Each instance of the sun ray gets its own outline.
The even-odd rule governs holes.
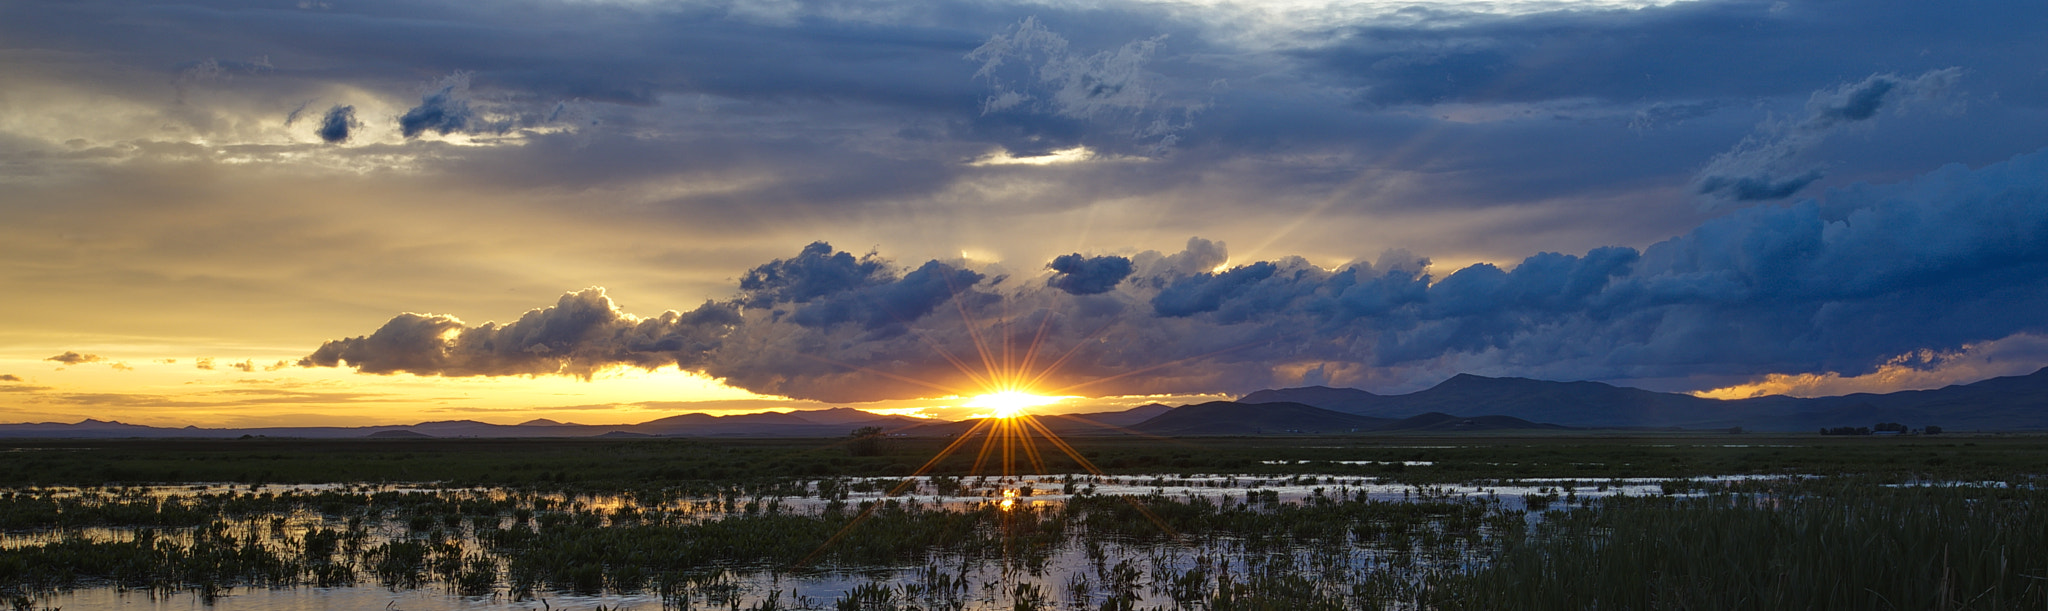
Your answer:
[[[960,298],[960,292],[949,275],[941,274],[942,279],[947,285],[950,298],[960,315],[971,342],[980,354],[984,366],[993,378],[1001,374],[992,360],[986,344],[968,312],[965,305]]]
[[[946,349],[927,332],[897,318],[940,357],[982,390],[978,395],[933,382],[801,353],[805,357],[948,393],[952,397],[969,397],[958,406],[991,410],[979,417],[910,475],[887,492],[897,496],[980,436],[969,475],[997,474],[1003,495],[998,507],[1006,514],[1018,504],[1018,490],[1010,486],[1019,466],[1047,475],[1047,454],[1037,444],[1048,444],[1091,476],[1102,477],[1105,473],[1028,409],[1067,399],[1066,392],[1273,342],[1278,337],[1261,340],[1074,383],[1049,392],[1038,385],[1051,378],[1113,325],[1107,323],[1089,332],[1043,368],[1038,365],[1057,312],[1050,308],[1045,309],[1027,345],[1020,351],[1013,345],[1011,301],[1005,297],[1000,316],[984,325],[976,323],[953,280],[946,277],[951,299],[982,366],[979,370]],[[870,517],[878,504],[871,504],[797,564],[804,567]],[[1175,540],[1181,535],[1134,498],[1122,499]],[[1093,422],[1096,426],[1153,438],[1159,437],[1116,426]],[[990,339],[1002,342],[992,347]]]
[[[933,389],[955,395],[962,394],[959,389],[932,383],[910,377],[843,362],[828,358],[801,352],[792,352],[797,356],[847,368]]]
[[[899,495],[920,477],[929,473],[934,466],[954,452],[959,446],[972,437],[973,433],[987,424],[987,420],[977,423],[964,432],[912,473],[912,475],[899,483],[888,492],[889,497]],[[869,517],[880,504],[874,504],[864,510],[818,547],[794,564],[795,567],[806,567],[833,544],[842,539],[856,526]]]
[[[1077,342],[1057,359],[1038,374],[1030,379],[1026,384],[1034,387],[1059,370],[1069,360],[1078,353],[1092,341],[1113,326],[1114,321],[1104,323]]]
[[[1065,393],[1083,387],[1124,378],[1131,376],[1226,353],[1271,343],[1292,335],[1268,338],[1201,354],[1156,364],[1090,380],[1053,390],[1053,394]]]
[[[949,351],[926,333],[912,325],[889,308],[884,306],[865,293],[860,293],[861,297],[878,310],[886,313],[894,320],[917,336],[920,341],[970,379],[974,384],[984,387],[990,387],[993,380],[979,375],[972,367]],[[950,299],[958,305],[958,291],[954,289],[951,280],[947,278]],[[974,335],[971,323],[967,325],[972,339],[979,350],[980,340]],[[965,321],[967,316],[963,305],[960,310]],[[984,365],[987,363],[984,353]]]
[[[1039,326],[1018,367],[1019,378],[1023,378],[1022,374],[1031,370],[1039,349],[1042,345],[1046,335],[1050,328],[1050,323],[1053,317],[1053,312],[1049,309],[1041,318]],[[1033,383],[1037,382],[1034,378]]]

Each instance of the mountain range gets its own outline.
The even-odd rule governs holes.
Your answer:
[[[856,428],[871,426],[898,429],[927,422],[919,418],[883,415],[842,407],[794,412],[769,412],[722,416],[697,413],[679,415],[631,425],[581,425],[538,419],[514,425],[501,425],[468,420],[440,421],[403,425],[352,427],[178,428],[154,427],[88,419],[74,424],[54,423],[0,424],[0,438],[236,438],[244,435],[305,438],[338,438],[477,437],[500,438],[593,437],[841,437]]]
[[[1844,426],[1869,426],[1879,422],[1897,422],[1917,429],[1931,424],[1949,430],[2048,430],[2048,367],[2028,375],[2003,377],[1938,389],[1812,398],[1770,396],[1738,400],[1720,400],[1616,386],[1595,382],[1557,382],[1518,378],[1493,378],[1461,373],[1429,389],[1401,395],[1380,395],[1357,389],[1312,387],[1257,391],[1238,400],[1244,404],[1299,403],[1359,416],[1392,418],[1432,412],[1466,415],[1497,415],[1582,428],[1673,428],[1704,429],[1742,427],[1749,430],[1802,431]]]
[[[1120,435],[1181,436],[1565,429],[1742,429],[1762,431],[1811,431],[1824,428],[1894,422],[1918,429],[1932,424],[1953,431],[2048,430],[2048,367],[2028,375],[2003,377],[1937,389],[1813,398],[1771,396],[1738,400],[1718,400],[1583,381],[1567,382],[1460,374],[1428,389],[1402,395],[1382,395],[1356,389],[1317,386],[1256,391],[1238,399],[1174,407],[1155,403],[1123,411],[1035,416],[1038,426],[1057,435]],[[538,419],[511,426],[464,420],[361,427],[165,428],[88,419],[77,423],[0,424],[0,438],[231,438],[249,436],[312,438],[525,437],[840,437],[859,427],[878,427],[893,435],[951,437],[975,429],[977,419],[950,423],[841,408],[718,416],[694,412],[631,425],[581,425]]]

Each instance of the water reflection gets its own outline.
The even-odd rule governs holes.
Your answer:
[[[1615,495],[1661,494],[1750,481],[1749,477],[1690,479],[1680,491],[1657,479],[1557,479],[1485,481],[1454,485],[1417,485],[1334,475],[1163,474],[1139,476],[1028,475],[1000,477],[834,478],[705,489],[587,493],[422,485],[208,485],[17,489],[0,492],[11,520],[0,549],[31,550],[89,543],[134,544],[142,549],[255,550],[303,559],[306,575],[250,586],[174,579],[150,590],[86,583],[37,601],[55,609],[417,609],[830,608],[840,601],[895,600],[933,610],[1110,604],[1175,607],[1261,579],[1261,588],[1301,588],[1352,601],[1433,571],[1463,571],[1484,560],[1497,531],[1518,529],[1538,517],[1523,510],[1568,507]],[[522,559],[580,541],[548,533],[678,527],[733,519],[828,518],[873,509],[894,515],[932,516],[998,532],[966,537],[967,548],[919,550],[912,558],[880,561],[833,559],[799,568],[739,560],[746,553],[730,553],[671,578],[610,574],[607,567],[535,580]],[[1193,537],[1163,536],[1120,508],[1127,504],[1163,530],[1171,520],[1237,521]],[[1409,516],[1385,507],[1349,510],[1371,502],[1421,508]],[[972,520],[982,510],[1006,516],[995,526]],[[808,522],[760,522],[780,527]]]

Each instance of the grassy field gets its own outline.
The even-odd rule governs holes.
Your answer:
[[[845,439],[661,439],[655,440],[519,439],[324,440],[246,439],[242,440],[0,440],[0,485],[95,485],[125,483],[228,482],[257,483],[438,482],[479,485],[621,487],[795,477],[909,475],[946,447],[943,439],[888,439],[875,455],[857,455]],[[2001,480],[2014,474],[2048,474],[2048,436],[1831,437],[1815,435],[1672,434],[1623,436],[1291,437],[1197,438],[1076,437],[1067,441],[1093,466],[1107,473],[1318,473],[1371,476],[1407,482],[1458,482],[1480,479],[1559,477],[1688,477],[1747,474],[1857,475],[1893,479]],[[1043,470],[1016,456],[1010,472],[1077,473],[1085,467],[1049,445],[1039,444]],[[974,470],[977,444],[971,444],[932,465],[933,474],[966,474]],[[1337,463],[1332,461],[1430,461],[1430,466]],[[1003,473],[993,458],[979,472]]]

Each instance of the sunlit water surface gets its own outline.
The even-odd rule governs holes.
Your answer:
[[[1249,551],[1225,538],[1169,546],[1115,541],[1069,542],[1028,563],[1005,560],[998,554],[938,554],[912,567],[812,567],[797,573],[761,567],[731,567],[687,596],[666,598],[654,593],[583,595],[553,591],[511,592],[501,584],[491,596],[464,596],[436,583],[410,588],[366,584],[341,587],[233,587],[205,595],[190,591],[164,593],[104,586],[79,588],[36,599],[37,608],[241,611],[387,610],[391,611],[718,608],[826,608],[864,583],[914,589],[937,579],[955,582],[948,595],[929,601],[938,608],[1011,609],[1020,596],[1042,597],[1049,607],[1095,606],[1107,581],[1136,574],[1151,586],[1138,589],[1139,606],[1174,606],[1176,593],[1160,583],[1193,570],[1242,571],[1250,564],[1342,571],[1365,570],[1387,563],[1387,551],[1355,546],[1340,551],[1295,549],[1275,558],[1270,550]],[[843,478],[796,483],[770,494],[722,494],[648,499],[634,495],[538,493],[489,488],[444,488],[431,485],[249,485],[211,484],[93,489],[49,488],[0,492],[94,499],[148,499],[280,497],[326,493],[436,495],[447,500],[507,499],[582,512],[632,512],[662,516],[670,523],[721,519],[731,515],[773,513],[816,515],[832,511],[857,511],[873,502],[927,509],[975,509],[1009,503],[1018,508],[1054,509],[1077,496],[1162,496],[1185,500],[1300,503],[1317,497],[1385,501],[1463,501],[1502,511],[1566,507],[1616,495],[1648,495],[1669,492],[1664,479],[1525,479],[1446,485],[1412,485],[1339,475],[1264,476],[1199,474],[1089,477],[1035,475],[955,478]],[[287,545],[313,529],[348,529],[347,519],[300,510],[233,521],[232,534],[271,545]],[[72,536],[97,541],[127,541],[137,529],[89,527],[0,533],[0,548],[44,545]],[[368,532],[368,546],[418,534],[398,517],[357,525]],[[1476,551],[1454,547],[1419,559],[1424,569],[1456,570],[1477,561]],[[1690,478],[1689,485],[1706,487],[1781,476]],[[151,529],[160,538],[190,542],[197,528]],[[474,532],[456,526],[451,534],[469,548],[482,547]],[[515,518],[501,516],[499,528],[510,526]],[[1541,511],[1530,511],[1528,521],[1540,520]]]

